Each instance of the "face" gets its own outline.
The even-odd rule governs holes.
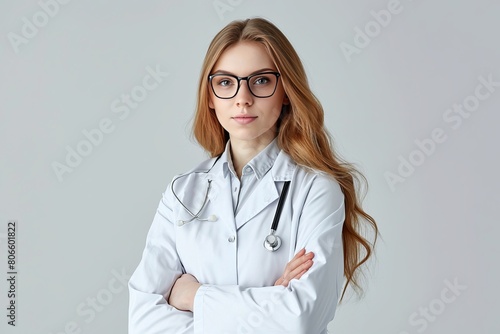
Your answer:
[[[276,89],[272,96],[265,98],[255,97],[250,91],[246,80],[241,80],[237,95],[229,99],[219,99],[209,86],[210,96],[209,107],[215,110],[218,120],[224,129],[229,133],[232,143],[241,142],[246,142],[246,144],[265,145],[271,142],[277,135],[276,123],[281,113],[282,105],[289,103],[284,91],[281,79],[279,77]],[[240,77],[246,77],[253,74],[264,72],[277,72],[276,67],[262,44],[255,42],[239,42],[224,51],[215,65],[211,74],[230,74]],[[264,85],[266,81],[258,75],[250,79],[250,84],[254,87],[253,92],[258,94],[259,85]],[[213,78],[213,85],[227,86],[230,81],[224,81],[222,77]]]

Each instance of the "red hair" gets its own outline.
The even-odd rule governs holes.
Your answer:
[[[220,124],[213,109],[209,108],[209,94],[208,77],[221,54],[229,47],[241,41],[252,41],[260,43],[264,46],[280,73],[284,89],[290,103],[283,111],[280,119],[278,133],[278,145],[284,151],[298,164],[328,173],[338,181],[345,197],[345,219],[342,232],[344,256],[344,273],[346,280],[341,300],[350,284],[357,292],[361,291],[359,280],[360,268],[371,256],[378,233],[378,228],[374,219],[362,209],[360,196],[356,186],[362,182],[366,183],[364,176],[351,164],[343,160],[334,152],[330,137],[324,126],[324,112],[322,106],[310,89],[305,71],[299,57],[291,44],[281,31],[273,24],[261,18],[255,18],[242,21],[233,21],[221,30],[213,39],[207,51],[202,68],[198,91],[198,98],[193,128],[193,133],[197,141],[212,157],[221,155],[230,136]],[[363,236],[361,231],[364,226],[370,226],[374,232],[374,239],[371,243]]]

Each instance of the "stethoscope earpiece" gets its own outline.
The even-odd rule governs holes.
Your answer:
[[[187,221],[182,220],[178,220],[177,222],[177,226],[181,227],[195,219],[202,221],[214,222],[218,220],[218,217],[215,215],[211,215],[207,218],[205,218],[195,217]]]

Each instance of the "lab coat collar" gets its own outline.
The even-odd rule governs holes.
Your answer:
[[[206,216],[213,214],[222,217],[226,217],[225,222],[229,228],[237,230],[247,223],[258,214],[271,204],[278,200],[283,181],[291,181],[297,166],[295,162],[284,152],[278,148],[276,140],[273,142],[261,159],[265,160],[269,160],[268,172],[261,175],[262,179],[257,184],[253,193],[260,195],[255,197],[250,201],[234,216],[231,192],[231,183],[226,178],[225,173],[227,162],[227,149],[219,159],[213,158],[205,161],[189,172],[187,173],[186,177],[180,179],[176,185],[178,192],[177,194],[184,204],[191,208],[197,208],[201,205],[207,184],[211,184],[207,195],[209,204],[206,207],[217,208],[216,212],[201,212]],[[266,163],[258,167],[262,174],[265,169]],[[197,193],[193,194],[191,189],[201,190]],[[267,155],[272,156],[276,154],[275,160],[266,156]]]
[[[253,194],[260,194],[254,197],[252,201],[247,201],[240,211],[239,210],[235,218],[236,229],[239,229],[246,224],[253,218],[268,207],[270,205],[278,201],[284,181],[291,181],[297,166],[293,160],[283,151],[279,150],[276,158],[269,172],[262,176],[262,180],[257,184]]]
[[[293,175],[297,165],[286,153],[279,149],[276,139],[267,148],[258,154],[263,153],[258,160],[255,168],[261,175],[261,181],[256,185],[255,194],[262,194],[262,196],[256,196],[254,200],[247,202],[245,206],[230,223],[237,230],[272,203],[279,199],[281,186],[276,183],[292,180]],[[226,149],[219,160],[215,164],[209,173],[205,174],[206,180],[213,180],[211,189],[208,195],[210,203],[220,203],[219,207],[224,213],[226,217],[234,214],[232,211],[232,202],[230,184],[226,178],[228,175],[230,166],[227,159],[229,150],[227,146]]]
[[[257,179],[261,180],[264,175],[268,172],[274,164],[276,159],[280,152],[280,150],[277,144],[277,137],[267,146],[246,164],[242,169],[244,170],[249,167],[253,170]],[[221,159],[224,177],[225,179],[231,172],[235,177],[236,174],[232,160],[230,148],[231,143],[230,139],[226,144],[225,150],[221,157]]]
[[[276,182],[283,181],[291,181],[295,172],[297,165],[292,159],[289,155],[282,150],[281,149],[278,155],[270,172],[271,172],[272,179]]]
[[[277,138],[275,138],[270,144],[247,164],[247,165],[251,166],[259,179],[263,178],[270,171],[270,179],[276,182],[283,181],[290,181],[297,166],[296,164],[289,155],[279,148]],[[230,156],[230,141],[227,141],[226,148],[219,159],[213,158],[203,164],[206,170],[211,169],[208,173],[204,174],[206,179],[210,179],[227,178],[230,172],[234,170]],[[215,190],[212,194],[216,194]]]

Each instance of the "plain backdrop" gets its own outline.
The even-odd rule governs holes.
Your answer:
[[[258,0],[184,1],[70,1],[61,5],[53,0],[0,2],[0,246],[1,333],[127,333],[128,293],[123,282],[138,264],[157,204],[172,177],[194,166],[207,157],[190,136],[199,72],[206,49],[213,36],[231,20],[259,16],[270,19],[286,34],[303,60],[313,90],[324,106],[325,122],[341,155],[358,166],[370,182],[365,202],[365,209],[377,219],[382,236],[366,276],[364,299],[349,298],[340,306],[329,328],[332,333],[358,334],[471,333],[499,333],[500,327],[496,314],[499,310],[498,220],[500,68],[500,5],[498,1],[407,0],[313,1]],[[7,326],[7,221],[17,219],[17,327]],[[142,80],[151,71],[161,72],[154,88],[145,91]],[[136,96],[129,107],[122,101],[123,95]],[[83,152],[79,159],[68,152]],[[95,129],[106,130],[100,138]],[[94,133],[94,144],[86,138]]]

